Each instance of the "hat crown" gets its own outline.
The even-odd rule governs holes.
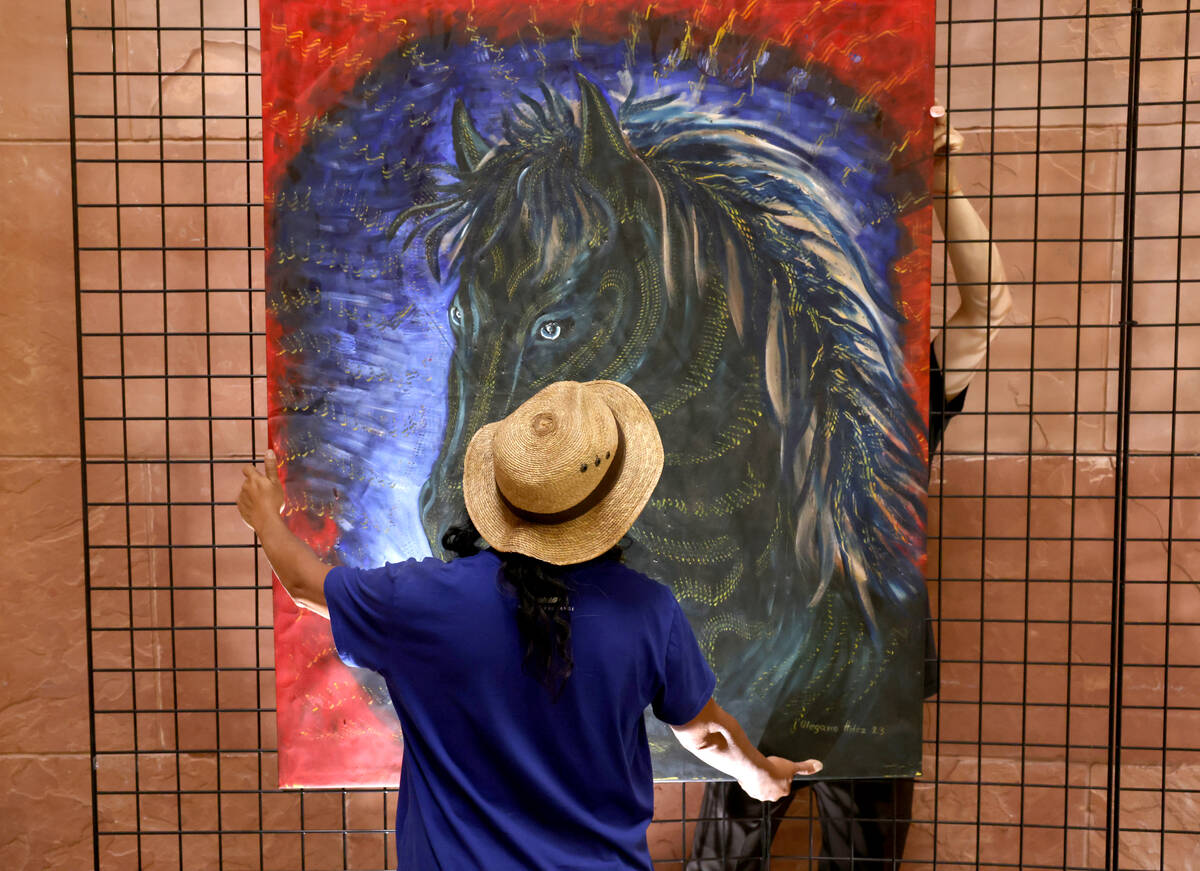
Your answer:
[[[614,460],[619,440],[618,425],[611,409],[601,398],[577,382],[559,382],[539,392],[501,422],[497,429],[494,444],[494,472],[497,489],[510,504],[523,511],[539,514],[551,514],[571,509],[586,500],[602,481]]]

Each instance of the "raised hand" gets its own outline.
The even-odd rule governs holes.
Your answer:
[[[237,507],[245,524],[260,534],[266,523],[273,519],[278,520],[284,504],[284,492],[278,476],[278,465],[274,451],[267,449],[264,462],[264,471],[260,471],[255,465],[249,464],[242,467],[244,478],[237,500]]]
[[[950,155],[961,152],[964,146],[964,137],[949,124],[946,109],[938,104],[931,108],[930,113],[934,119],[933,148],[934,161],[931,182],[931,191],[937,195],[945,195],[948,189],[952,192],[957,192],[958,186],[952,169],[948,170],[948,159]]]

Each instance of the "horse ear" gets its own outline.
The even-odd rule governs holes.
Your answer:
[[[581,141],[579,163],[585,169],[600,169],[636,159],[636,155],[625,139],[615,115],[598,87],[582,75],[577,75],[581,101]]]
[[[475,126],[462,100],[457,98],[453,109],[452,122],[452,136],[456,162],[460,170],[473,172],[491,147],[483,138]]]

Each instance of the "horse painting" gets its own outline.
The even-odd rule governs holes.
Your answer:
[[[862,95],[776,54],[742,52],[722,72],[630,54],[629,48],[546,42],[535,51],[498,48],[481,39],[455,49],[430,44],[386,57],[312,131],[274,200],[268,302],[289,368],[275,386],[287,467],[313,501],[306,514],[336,531],[336,558],[361,565],[440,552],[442,531],[465,518],[461,488],[463,454],[472,434],[553,381],[611,379],[630,385],[650,406],[667,450],[662,480],[624,544],[627,563],[673,588],[718,676],[716,696],[766,751],[821,759],[834,776],[912,775],[919,765],[924,590],[924,429],[905,355],[906,318],[898,303],[893,266],[913,248],[897,217],[924,196],[919,169],[892,166],[897,134]],[[712,777],[652,720],[650,732],[657,776]],[[358,681],[380,708],[388,696],[377,680],[363,673]]]
[[[782,704],[796,720],[820,722],[834,699],[840,716],[858,722],[875,707],[870,679],[895,645],[913,640],[912,606],[924,590],[916,559],[923,545],[923,466],[917,440],[920,424],[910,397],[889,289],[857,251],[834,193],[809,173],[803,146],[779,133],[677,108],[671,95],[625,99],[617,113],[597,85],[580,75],[577,108],[549,88],[511,107],[500,143],[483,139],[460,102],[452,115],[457,173],[438,198],[396,218],[396,226],[415,223],[403,243],[422,243],[431,272],[458,285],[447,314],[455,345],[447,391],[449,411],[441,453],[421,493],[421,516],[432,546],[462,514],[461,465],[470,435],[555,380],[613,379],[631,385],[651,407],[667,450],[664,474],[650,505],[631,532],[630,561],[671,586],[693,619],[700,643],[720,674],[719,698],[746,722],[761,723]]]

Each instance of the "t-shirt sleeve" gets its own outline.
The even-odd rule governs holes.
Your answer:
[[[393,618],[395,585],[393,574],[387,566],[375,569],[362,570],[339,566],[327,572],[324,588],[335,647],[342,660],[350,666],[380,670],[385,660],[386,642],[390,631],[394,634],[395,626]]]
[[[652,702],[652,710],[656,717],[669,725],[684,725],[696,717],[711,698],[716,682],[716,677],[699,646],[691,628],[677,601],[671,595],[670,604],[672,616],[665,653],[659,691]]]

